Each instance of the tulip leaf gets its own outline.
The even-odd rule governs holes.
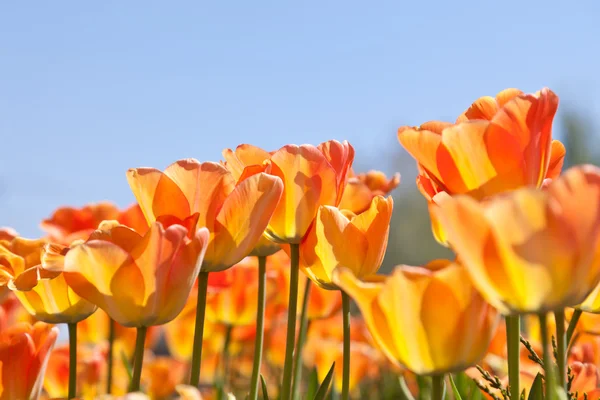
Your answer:
[[[334,362],[331,367],[325,378],[321,384],[314,398],[314,400],[324,400],[326,396],[330,386],[332,380],[335,367],[335,362]]]
[[[528,398],[528,400],[542,400],[544,399],[543,390],[542,376],[539,372],[535,378],[530,391]]]
[[[318,379],[318,375],[316,369],[317,368],[313,368],[310,375],[308,382],[307,390],[305,398],[309,399],[314,398],[318,389],[319,384]]]
[[[404,376],[400,375],[399,380],[398,378],[399,383],[401,399],[404,400],[415,400],[410,391],[407,384],[405,379]]]
[[[126,370],[127,376],[128,376],[128,380],[131,381],[133,377],[133,369],[130,361],[124,351],[121,351],[121,359]]]
[[[419,392],[418,399],[421,400],[427,400],[431,399],[432,395],[432,390],[431,381],[432,380],[424,376],[418,375],[416,376]]]
[[[261,384],[262,388],[263,398],[265,400],[269,400],[268,392],[266,383],[263,375],[261,373],[260,375]]]
[[[457,387],[451,374],[447,375],[449,376],[450,381],[454,395],[455,400],[462,400],[462,397]]]

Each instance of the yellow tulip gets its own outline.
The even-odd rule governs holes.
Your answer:
[[[539,313],[559,310],[582,303],[600,280],[600,168],[588,165],[571,168],[543,190],[524,188],[491,198],[482,204],[467,196],[445,196],[439,200],[436,214],[443,228],[447,232],[449,242],[469,272],[472,281],[488,301],[504,313]]]
[[[387,245],[389,227],[393,206],[393,201],[391,197],[376,196],[372,200],[368,209],[361,214],[356,215],[348,211],[329,206],[321,206],[314,223],[305,238],[300,245],[300,268],[310,279],[322,288],[334,290],[338,287],[332,282],[333,271],[339,266],[349,268],[359,279],[376,273],[382,263]]]
[[[129,169],[127,176],[131,188],[148,222],[161,221],[165,215],[171,215],[184,222],[197,212],[199,215],[197,228],[206,227],[211,234],[202,269],[204,272],[217,272],[228,268],[240,261],[251,252],[261,237],[281,196],[283,188],[281,180],[276,177],[262,173],[253,174],[238,181],[225,167],[217,163],[209,162],[201,163],[194,159],[178,160],[166,168],[164,172],[151,168]]]
[[[483,299],[470,282],[467,272],[461,265],[445,260],[436,260],[422,267],[401,266],[396,268],[390,277],[374,276],[370,282],[359,281],[351,271],[343,267],[338,269],[334,275],[334,282],[355,300],[377,345],[392,363],[406,368],[419,375],[440,374],[462,370],[480,361],[484,356],[491,341],[498,319],[498,313]]]
[[[49,263],[44,267],[49,268],[58,266],[65,269],[63,273],[69,286],[78,294],[102,309],[118,323],[127,327],[144,327],[164,324],[174,318],[182,311],[199,271],[208,241],[208,231],[204,228],[198,230],[188,239],[188,229],[180,225],[172,225],[165,228],[160,222],[154,222],[147,233],[143,236],[131,229],[112,221],[105,221],[90,237],[88,241],[74,246],[64,255],[64,263]]]
[[[61,323],[76,323],[86,318],[96,310],[96,306],[77,295],[68,285],[63,274],[59,272],[50,272],[41,268],[41,254],[46,243],[42,240],[32,240],[17,237],[11,241],[0,241],[0,286],[4,282],[15,294],[27,311],[37,319],[44,322],[56,324]]]

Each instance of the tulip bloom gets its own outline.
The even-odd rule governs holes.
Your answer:
[[[136,203],[124,210],[119,210],[116,205],[110,202],[100,202],[88,204],[80,208],[68,207],[63,207],[59,208],[52,214],[50,218],[43,220],[40,225],[42,229],[48,233],[50,242],[68,246],[75,240],[87,240],[90,234],[94,232],[102,221],[107,220],[116,220],[125,225],[143,234],[147,230],[147,226],[140,208]]]
[[[341,202],[338,206],[339,209],[349,210],[356,214],[360,214],[368,209],[374,196],[386,196],[400,184],[400,174],[396,173],[392,177],[388,179],[383,172],[371,170],[369,172],[356,175],[351,171],[346,187],[345,187]]]
[[[304,145],[287,145],[276,151],[271,153],[250,145],[244,144],[237,147],[235,151],[227,149],[222,152],[229,169],[242,176],[256,170],[261,170],[281,178],[284,187],[282,198],[275,210],[265,234],[272,240],[279,243],[299,243],[307,232],[321,205],[330,205],[335,206],[340,203],[354,156],[354,148],[347,142],[327,141],[318,146]]]
[[[12,290],[28,312],[37,319],[47,323],[76,323],[86,318],[96,310],[96,306],[77,295],[67,284],[63,275],[59,272],[50,272],[41,268],[41,256],[45,241],[16,238],[9,242],[0,242],[0,285],[5,284]]]
[[[123,326],[138,328],[164,324],[177,316],[184,306],[200,268],[208,240],[208,230],[199,228],[191,239],[187,237],[188,233],[187,229],[180,225],[173,225],[165,228],[160,222],[153,223],[144,237],[128,227],[107,220],[86,242],[73,246],[64,257],[64,274],[67,282],[73,291],[107,312],[110,317]],[[47,264],[45,268],[52,268],[54,264]]]
[[[146,390],[151,399],[159,400],[164,399],[171,399],[177,385],[182,382],[186,373],[186,363],[166,357],[154,357],[147,360],[141,381],[145,382]]]
[[[439,242],[446,243],[445,235],[431,210],[438,201],[441,194],[466,194],[478,200],[485,198],[491,195],[525,186],[540,187],[546,178],[555,178],[560,174],[565,154],[565,148],[560,142],[552,139],[552,122],[558,106],[558,97],[550,90],[545,88],[535,94],[525,94],[513,89],[506,90],[498,94],[496,99],[485,97],[478,100],[453,124],[434,121],[426,123],[417,128],[401,127],[398,132],[398,138],[401,144],[418,163],[419,171],[417,186],[429,203],[434,233]]]
[[[200,214],[196,227],[207,227],[210,233],[210,239],[203,266],[203,272],[215,272],[229,268],[249,254],[261,236],[281,195],[282,183],[278,178],[262,173],[255,174],[237,182],[229,171],[220,164],[209,162],[200,163],[192,159],[175,161],[164,172],[151,168],[129,169],[127,177],[131,188],[138,201],[147,221],[151,223],[162,218],[166,215],[171,215],[183,221],[195,213]]]
[[[359,281],[350,270],[341,267],[334,275],[334,282],[356,301],[375,342],[393,364],[404,366],[418,375],[441,374],[462,370],[480,361],[486,353],[498,320],[498,314],[479,294],[469,280],[467,272],[461,265],[445,260],[435,260],[423,267],[400,266],[395,269],[390,277],[374,276],[371,283]]]
[[[436,213],[442,226],[447,233],[449,242],[469,272],[474,284],[489,302],[504,313],[541,313],[561,310],[566,307],[577,305],[584,301],[600,280],[600,169],[590,165],[571,168],[541,191],[530,188],[523,188],[480,203],[467,196],[445,197]]]
[[[332,281],[333,271],[339,266],[343,266],[352,270],[359,279],[376,273],[382,263],[387,245],[389,227],[393,206],[393,201],[391,197],[376,196],[371,202],[368,210],[358,215],[329,206],[321,206],[314,223],[306,237],[300,245],[300,267],[307,276],[320,287],[333,290],[338,288]]]
[[[58,336],[59,331],[57,327],[53,327],[41,322],[39,322],[32,326],[24,323],[16,325],[0,333],[0,363],[1,367],[0,400],[13,400],[17,399],[30,400],[38,399],[42,388],[44,374],[50,354]]]

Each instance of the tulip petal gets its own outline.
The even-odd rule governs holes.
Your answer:
[[[354,149],[346,140],[342,143],[333,140],[332,140],[319,144],[318,148],[323,154],[335,171],[338,178],[337,183],[337,199],[335,205],[339,204],[342,198],[344,189],[346,185],[355,154]]]
[[[266,232],[273,241],[287,243],[299,243],[306,233],[316,214],[320,205],[334,205],[337,200],[337,190],[338,180],[335,171],[323,154],[315,147],[307,145],[298,146],[294,145],[287,145],[274,153],[270,160],[268,172],[281,178],[285,189],[278,205],[274,212],[268,228]]]
[[[551,142],[551,151],[549,163],[548,170],[546,174],[546,178],[554,179],[558,178],[561,172],[564,163],[564,159],[566,154],[566,149],[562,143],[556,139]]]
[[[441,175],[437,162],[437,154],[442,142],[442,135],[428,130],[421,130],[405,127],[398,130],[398,140],[405,149],[428,173],[434,175],[438,180],[442,180]]]
[[[213,272],[230,267],[238,262],[250,253],[261,237],[280,198],[283,191],[283,184],[279,178],[263,173],[252,176],[239,183],[226,199],[215,221],[214,237],[210,244],[205,259],[204,270]]]
[[[191,213],[190,205],[185,195],[175,182],[168,176],[159,170],[152,168],[138,168],[128,170],[127,175],[127,179],[131,189],[139,204],[147,222],[150,223],[154,222],[159,215],[173,215],[181,219],[183,219]]]

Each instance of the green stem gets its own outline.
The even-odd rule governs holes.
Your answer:
[[[225,389],[228,383],[229,369],[229,360],[230,358],[229,349],[231,341],[232,325],[226,325],[225,337],[222,352],[223,367],[221,380],[222,384],[222,388]]]
[[[107,384],[106,393],[111,395],[112,387],[113,363],[113,353],[115,334],[115,321],[109,317],[109,330],[108,339],[109,345],[107,359]]]
[[[290,400],[290,396],[293,364],[293,355],[296,332],[296,319],[297,309],[298,287],[299,261],[299,244],[290,244],[291,256],[290,287],[288,313],[285,360],[283,376],[281,400]]]
[[[68,323],[69,347],[69,372],[68,395],[68,399],[72,399],[76,397],[77,364],[77,323]]]
[[[130,385],[129,392],[138,392],[140,389],[141,372],[142,372],[145,342],[146,337],[147,327],[138,327],[137,330],[134,358],[133,369],[133,374],[132,379]]]
[[[579,309],[575,309],[570,321],[567,331],[566,336],[566,340],[567,346],[569,346],[575,330],[578,322],[583,312]]]
[[[342,292],[343,325],[343,368],[342,391],[342,400],[348,400],[349,396],[350,370],[350,359],[351,353],[350,344],[350,300],[348,295],[343,290]]]
[[[519,394],[520,387],[520,373],[519,369],[520,355],[520,319],[519,315],[510,315],[505,317],[507,340],[508,367],[509,379],[509,384],[511,396],[512,399],[520,399],[520,392]]]
[[[563,309],[554,313],[556,322],[557,338],[557,355],[558,373],[559,375],[558,380],[558,384],[566,390],[567,390],[566,381],[566,347],[567,349],[565,326],[565,314]]]
[[[258,264],[259,268],[258,275],[258,294],[257,309],[256,332],[254,354],[252,375],[251,382],[251,387],[249,400],[258,400],[259,383],[259,379],[262,357],[264,338],[264,322],[266,298],[266,265],[267,257],[263,256],[258,256]]]
[[[549,344],[547,322],[547,315],[544,313],[539,314],[539,315],[539,320],[540,328],[543,350],[543,357],[545,376],[545,380],[546,384],[545,387],[546,391],[545,400],[554,400],[554,384],[553,361],[551,357],[551,352],[549,348]]]
[[[206,306],[206,301],[208,286],[208,282],[209,272],[204,272],[200,271],[198,278],[198,283],[197,300],[195,326],[193,345],[192,363],[191,367],[190,384],[191,386],[198,387],[200,379],[201,365],[202,348],[204,325]]]
[[[310,289],[313,282],[308,279],[307,278],[304,290],[302,306],[300,318],[300,322],[299,335],[296,342],[294,365],[292,389],[291,395],[294,400],[298,398],[302,373],[302,350],[305,342],[308,326],[308,320],[307,315],[308,303],[310,296]]]
[[[444,392],[444,375],[442,374],[440,375],[433,375],[432,378],[432,400],[443,400]]]

